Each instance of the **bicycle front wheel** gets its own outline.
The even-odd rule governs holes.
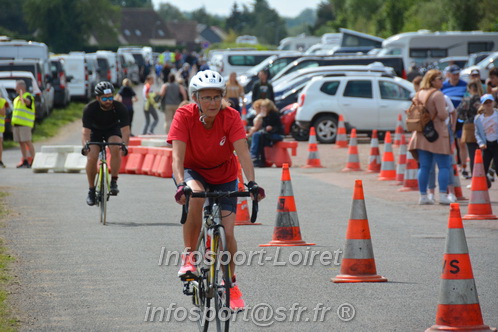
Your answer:
[[[204,332],[208,332],[209,322],[212,320],[211,315],[214,313],[210,310],[211,298],[208,293],[208,285],[209,263],[206,253],[210,250],[210,244],[204,228],[199,236],[196,253],[197,253],[196,260],[196,264],[197,272],[199,277],[197,283],[194,283],[193,290],[194,294],[193,298],[194,304],[198,309],[199,318],[197,321],[199,331]]]
[[[100,176],[100,189],[99,193],[100,199],[100,222],[104,225],[106,225],[106,218],[108,194],[108,171],[107,166],[106,164],[102,164],[99,174]]]
[[[216,327],[218,332],[228,332],[230,319],[232,312],[230,306],[230,296],[231,280],[229,264],[230,256],[228,251],[225,232],[223,227],[219,227],[214,231],[212,249],[215,254],[214,273],[213,287],[215,291],[214,295],[214,299]]]

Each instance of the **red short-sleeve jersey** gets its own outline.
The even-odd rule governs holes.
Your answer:
[[[206,129],[199,119],[199,109],[197,104],[188,104],[178,109],[175,114],[172,122],[167,141],[171,144],[175,139],[186,143],[186,151],[184,163],[184,167],[192,169],[199,173],[208,183],[215,184],[220,184],[232,181],[237,178],[238,167],[234,152],[234,148],[233,143],[241,139],[245,139],[246,135],[242,121],[238,112],[230,107],[220,110],[214,121],[212,129]]]

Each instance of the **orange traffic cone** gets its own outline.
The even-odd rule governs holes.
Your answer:
[[[362,171],[361,167],[360,166],[360,162],[358,152],[356,129],[352,129],[349,145],[348,154],[348,161],[346,167],[342,170],[343,172],[354,171]]]
[[[402,192],[409,191],[418,191],[418,164],[416,160],[415,160],[410,152],[407,152],[406,166],[403,183],[403,187],[398,190]]]
[[[239,197],[237,205],[235,225],[261,225],[261,223],[251,223],[250,218],[247,200],[245,197]],[[244,184],[241,166],[239,162],[238,169],[238,191],[244,191]]]
[[[452,172],[453,179],[454,193],[458,201],[463,201],[468,200],[467,198],[463,196],[460,179],[459,176],[458,167],[456,163],[456,148],[452,158],[453,162],[453,174]]]
[[[477,149],[475,153],[473,172],[471,186],[471,196],[469,202],[467,215],[462,218],[465,220],[485,220],[498,219],[495,215],[492,214],[492,210],[485,173],[483,163],[481,150]]]
[[[396,180],[396,170],[392,148],[391,135],[389,131],[385,133],[384,148],[384,152],[381,167],[381,171],[379,175],[379,180],[388,181],[392,180]]]
[[[377,274],[366,210],[365,206],[363,189],[361,180],[356,180],[353,196],[353,201],[346,236],[346,243],[342,260],[340,274],[330,280],[336,283],[369,282],[386,282],[387,279]]]
[[[441,277],[441,285],[439,298],[439,302],[436,315],[436,324],[425,331],[495,331],[497,329],[484,325],[470,259],[458,202],[450,204],[450,215],[448,225],[448,231],[446,241],[446,247],[443,259],[443,269]]]
[[[367,173],[379,173],[381,168],[381,161],[379,148],[379,144],[377,130],[373,130],[370,145],[370,149],[369,162],[368,166]]]
[[[402,136],[404,136],[404,130],[402,124],[402,114],[399,114],[398,117],[396,126],[395,130],[394,141],[393,145],[395,146],[399,146],[402,144],[401,139]]]
[[[337,135],[335,144],[335,148],[344,148],[348,147],[347,136],[346,128],[345,127],[343,115],[339,115],[339,121]]]
[[[309,154],[308,155],[307,164],[302,168],[320,168],[324,167],[321,164],[319,156],[317,143],[316,139],[316,135],[315,128],[311,126],[310,131],[308,149]]]
[[[247,127],[247,122],[248,124],[247,117],[247,112],[246,107],[244,104],[241,111],[241,117],[244,127]]]
[[[398,164],[396,170],[396,177],[397,185],[402,185],[404,181],[404,175],[406,170],[407,150],[406,139],[405,135],[402,135],[401,138],[400,149],[398,159]]]
[[[269,243],[260,245],[260,247],[275,246],[305,246],[316,245],[313,243],[307,243],[302,240],[293,192],[288,164],[284,163],[282,166],[282,181],[279,199],[277,206],[277,214],[276,223],[272,239]]]

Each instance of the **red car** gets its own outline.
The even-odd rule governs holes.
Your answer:
[[[284,128],[284,135],[290,135],[297,141],[307,141],[309,138],[309,130],[299,127],[295,121],[295,118],[298,106],[298,103],[293,103],[285,107],[280,110],[281,121]]]

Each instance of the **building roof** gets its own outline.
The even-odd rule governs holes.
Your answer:
[[[126,41],[126,44],[151,45],[174,45],[176,39],[168,27],[157,13],[153,9],[141,8],[122,8],[121,22],[120,27],[120,41]]]
[[[175,38],[178,44],[186,45],[187,44],[198,43],[199,35],[197,31],[197,21],[170,21],[165,24],[172,33],[174,40]]]

